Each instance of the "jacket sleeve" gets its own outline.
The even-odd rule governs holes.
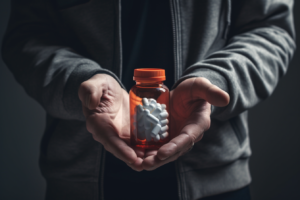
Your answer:
[[[7,65],[14,75],[16,80],[22,85],[27,93],[33,98],[38,101],[49,114],[57,118],[68,119],[84,120],[80,101],[78,97],[79,84],[98,73],[105,73],[112,76],[122,85],[117,76],[108,70],[102,68],[95,62],[80,55],[62,41],[47,13],[47,5],[45,1],[31,0],[26,1],[18,0],[13,0],[11,5],[12,9],[7,31],[2,46],[2,56],[4,61]]]
[[[236,0],[232,2],[232,19],[233,23],[230,29],[230,36],[227,45],[222,49],[213,53],[204,60],[194,64],[188,68],[180,79],[177,84],[186,79],[192,77],[204,77],[210,80],[214,84],[229,93],[230,97],[230,102],[228,106],[221,108],[212,106],[212,112],[211,117],[220,120],[226,120],[237,115],[254,106],[259,102],[271,95],[280,78],[286,73],[288,65],[295,49],[295,36],[292,11],[293,5],[293,0]]]

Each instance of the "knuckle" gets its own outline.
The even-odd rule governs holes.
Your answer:
[[[82,83],[81,82],[80,89],[85,93],[83,94],[89,95],[93,94],[96,90],[96,86],[92,83],[90,81],[86,81]]]
[[[196,82],[198,82],[196,83],[202,85],[205,84],[210,84],[211,83],[207,78],[201,77],[197,77],[195,81]]]
[[[193,135],[187,134],[189,133],[184,133],[184,137],[186,137],[190,144],[191,143],[192,144],[196,139],[197,138]]]

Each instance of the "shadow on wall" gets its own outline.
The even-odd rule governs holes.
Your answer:
[[[41,106],[28,96],[20,85],[15,81],[13,75],[0,59],[0,89],[1,93],[0,104],[0,200],[15,200],[19,199],[28,200],[37,200],[44,199],[45,189],[46,185],[44,180],[40,173],[38,165],[39,149],[40,140],[44,130],[45,122],[45,113]],[[9,0],[0,0],[0,12],[1,16],[0,21],[0,34],[1,42],[6,26],[10,9]]]

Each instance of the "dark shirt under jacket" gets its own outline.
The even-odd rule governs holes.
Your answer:
[[[122,38],[123,60],[123,74],[122,81],[128,91],[135,83],[133,80],[133,72],[135,68],[162,68],[166,70],[166,76],[167,80],[164,83],[170,88],[174,84],[173,59],[173,47],[172,24],[169,1],[151,0],[126,0],[122,2]],[[107,151],[106,158],[104,181],[104,196],[106,200],[113,199],[178,199],[177,184],[175,168],[174,162],[167,164],[153,171],[147,171],[137,172],[128,167],[124,162],[117,159]]]

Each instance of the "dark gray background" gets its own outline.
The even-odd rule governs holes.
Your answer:
[[[253,154],[250,164],[253,180],[251,187],[251,192],[254,200],[281,200],[285,199],[289,200],[300,199],[300,147],[299,143],[300,135],[300,68],[299,51],[297,51],[291,64],[287,74],[281,81],[274,93],[269,99],[261,103],[251,110],[249,120],[250,125],[251,143]],[[45,113],[41,106],[32,99],[28,97],[20,85],[17,84],[12,75],[5,65],[0,59],[0,92],[1,96],[0,101],[0,200],[14,200],[19,199],[28,200],[36,200],[43,199],[45,191],[45,182],[40,173],[38,165],[39,145],[45,124]],[[0,39],[2,39],[7,23],[8,17],[10,10],[9,0],[0,0]],[[297,32],[300,32],[299,20],[300,2],[297,0],[294,8],[295,23]],[[299,39],[297,45],[299,48]]]

